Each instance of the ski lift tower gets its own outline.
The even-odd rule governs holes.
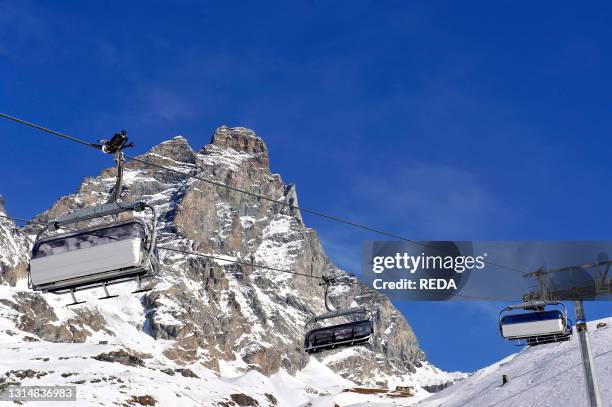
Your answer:
[[[535,278],[540,286],[538,291],[531,292],[522,297],[524,301],[544,300],[549,301],[560,301],[569,300],[573,301],[575,311],[576,325],[581,352],[588,404],[589,407],[602,407],[602,404],[594,362],[589,339],[587,335],[587,326],[584,308],[583,300],[600,296],[612,294],[612,282],[609,271],[612,264],[612,260],[604,261],[549,270],[542,267],[535,271],[524,274],[525,278]],[[583,285],[577,284],[570,287],[556,287],[555,280],[550,276],[560,273],[568,274],[574,272],[587,271],[595,270],[594,277],[591,284]]]

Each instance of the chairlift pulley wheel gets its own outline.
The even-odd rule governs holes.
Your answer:
[[[108,154],[115,155],[119,153],[126,148],[133,147],[133,143],[128,143],[128,138],[126,130],[122,130],[121,132],[116,132],[110,140],[98,140],[101,144],[96,146],[103,152]]]

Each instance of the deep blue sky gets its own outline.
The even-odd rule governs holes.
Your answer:
[[[346,217],[416,239],[608,239],[611,233],[609,176],[612,165],[607,153],[611,149],[612,49],[609,5],[590,3],[588,8],[569,3],[349,1],[209,3],[205,2],[105,2],[101,4],[78,2],[29,2],[0,0],[0,110],[91,140],[106,137],[125,127],[142,152],[173,135],[184,134],[195,149],[207,143],[217,125],[252,127],[269,144],[272,169],[297,186],[302,206]],[[110,162],[99,154],[10,123],[0,122],[2,193],[11,214],[28,217],[48,207],[57,197],[74,191],[83,177],[96,174]],[[474,370],[517,350],[499,338],[494,318],[504,303],[458,304],[404,304],[399,304],[432,361],[443,369]],[[377,237],[317,219],[307,218],[307,222],[318,229],[327,251],[340,266],[357,271],[360,241]],[[591,318],[612,314],[609,304],[588,304]]]

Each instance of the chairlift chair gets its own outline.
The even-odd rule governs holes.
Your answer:
[[[73,301],[69,306],[85,302],[76,300],[75,291],[103,286],[105,295],[102,299],[117,297],[108,292],[108,285],[134,280],[139,284],[136,292],[149,291],[142,288],[141,279],[155,276],[160,268],[156,247],[156,224],[157,214],[154,207],[144,202],[122,203],[118,202],[122,184],[124,158],[121,150],[132,145],[127,143],[127,135],[125,131],[116,134],[110,141],[104,141],[100,148],[105,153],[113,154],[117,163],[117,177],[114,189],[108,202],[70,213],[50,222],[39,232],[33,245],[29,267],[29,287],[34,290],[58,294],[71,293]],[[135,212],[142,212],[148,209],[152,214],[150,222],[134,217]],[[89,222],[97,225],[83,228],[78,226],[84,222]],[[122,220],[119,216],[127,213],[132,214],[131,218]],[[114,221],[108,221],[108,217],[115,217]]]
[[[306,329],[312,324],[324,321],[328,319],[359,314],[365,316],[355,321],[318,328],[308,330],[305,336],[304,349],[306,353],[315,353],[320,351],[353,346],[368,343],[373,333],[373,327],[371,315],[367,309],[362,307],[346,309],[345,310],[332,312],[320,315],[313,318],[306,324]]]
[[[304,344],[304,350],[308,353],[315,353],[321,351],[364,344],[369,342],[374,332],[371,312],[366,307],[360,307],[350,308],[343,310],[332,310],[328,302],[328,290],[330,285],[337,281],[333,278],[324,277],[325,291],[325,305],[328,312],[311,318],[307,323]],[[344,323],[309,329],[312,325],[335,318],[355,316],[360,316],[357,320]]]
[[[571,339],[572,331],[571,321],[567,318],[567,310],[564,303],[553,301],[535,301],[531,302],[508,306],[501,311],[499,317],[499,327],[502,337],[508,340],[517,341],[518,344],[526,344],[532,346],[549,343],[566,341]],[[509,313],[516,310],[522,310],[528,312],[519,312]],[[552,307],[558,307],[546,310]]]

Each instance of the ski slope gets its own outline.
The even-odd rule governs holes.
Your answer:
[[[496,407],[586,407],[586,395],[578,339],[575,334],[569,342],[545,345],[525,349],[473,374],[468,378],[426,399],[417,405],[421,407],[457,407],[461,406]],[[589,322],[589,332],[603,405],[607,407],[612,407],[612,318]],[[501,378],[503,374],[508,375],[510,382],[501,387]],[[598,329],[595,327],[598,322],[606,323],[607,327]]]
[[[21,329],[22,314],[12,307],[20,301],[13,296],[26,290],[26,281],[20,279],[18,287],[0,285],[0,385],[17,384],[32,386],[76,386],[77,401],[63,401],[60,405],[86,407],[120,405],[146,405],[184,407],[217,407],[237,405],[259,407],[322,407],[394,401],[385,395],[372,395],[352,393],[347,390],[362,386],[343,377],[320,361],[312,357],[304,368],[291,375],[283,368],[268,377],[255,370],[245,370],[246,364],[238,355],[234,362],[220,361],[220,372],[213,371],[198,363],[181,364],[167,358],[163,353],[173,341],[153,338],[142,334],[138,327],[143,321],[142,305],[137,297],[123,295],[102,305],[96,302],[96,293],[91,291],[80,292],[80,299],[86,299],[105,319],[104,329],[96,330],[86,327],[90,335],[85,343],[61,343],[41,340],[31,333]],[[411,404],[430,395],[422,386],[442,383],[460,378],[465,374],[443,372],[426,362],[422,363],[412,375],[390,379],[414,387],[414,395],[401,402]],[[55,310],[56,320],[48,322],[54,326],[69,326],[68,320],[75,317],[74,309],[64,307],[66,298],[62,296],[48,296],[48,300]],[[37,402],[37,406],[59,406],[57,402]],[[14,404],[0,401],[0,406]],[[348,355],[337,355],[340,359]]]

